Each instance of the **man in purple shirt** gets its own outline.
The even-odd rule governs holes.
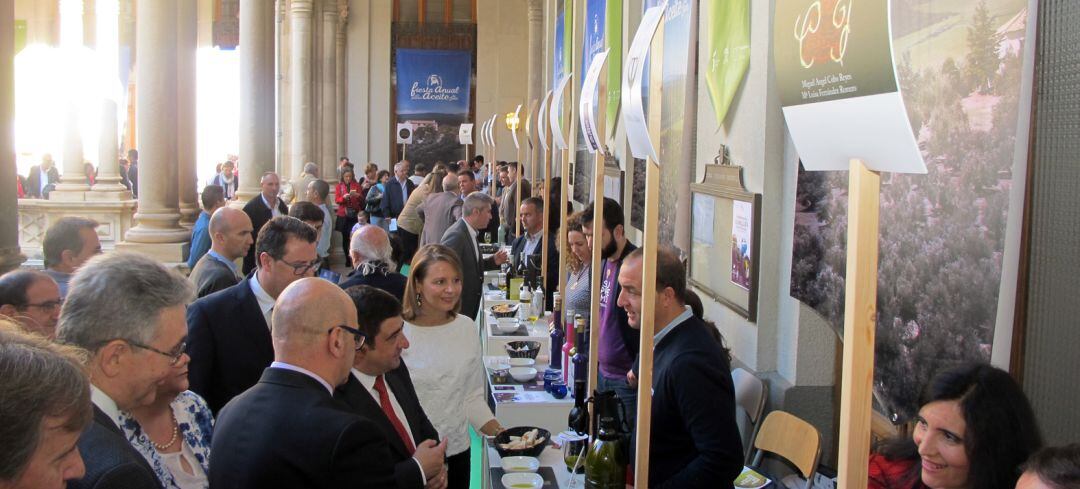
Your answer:
[[[598,383],[599,390],[610,390],[616,393],[624,405],[628,425],[633,427],[636,419],[637,391],[627,383],[627,375],[638,356],[640,332],[630,326],[625,310],[616,304],[621,288],[618,282],[618,276],[624,258],[638,247],[626,240],[624,229],[624,215],[621,206],[613,199],[605,198],[603,202],[601,256],[600,320],[590,322],[600,327],[600,339],[597,354],[599,368]],[[582,226],[590,246],[595,246],[592,241],[594,218],[594,204],[590,203],[582,213]]]

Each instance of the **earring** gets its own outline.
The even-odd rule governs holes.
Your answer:
[[[417,293],[416,298],[417,305],[418,307],[422,307],[422,298],[421,294]]]

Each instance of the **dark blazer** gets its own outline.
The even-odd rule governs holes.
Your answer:
[[[421,247],[428,244],[439,243],[445,231],[461,217],[463,201],[460,196],[453,192],[446,191],[428,195],[422,205],[418,208],[418,212],[424,224],[419,243]]]
[[[356,413],[374,422],[380,429],[390,448],[390,455],[394,464],[394,473],[398,488],[410,488],[421,489],[425,484],[417,463],[406,449],[400,437],[381,408],[379,403],[354,375],[350,375],[346,384],[337,389],[335,397],[345,403]],[[403,361],[398,368],[384,374],[386,384],[397,400],[408,423],[414,445],[418,445],[425,440],[439,441],[438,433],[424,412],[417,396],[405,363]]]
[[[272,212],[263,201],[261,194],[255,196],[244,205],[243,210],[251,220],[255,234],[254,238],[257,240],[258,234],[263,226],[272,218]],[[242,274],[246,275],[257,266],[255,246],[254,245],[249,248],[248,252],[243,261]],[[288,208],[282,200],[278,197],[277,201],[278,211],[283,215],[288,215]]]
[[[709,488],[730,487],[743,468],[743,453],[735,416],[735,400],[729,362],[720,345],[706,329],[711,327],[698,318],[692,317],[676,326],[654,346],[654,361],[649,486],[653,488]]]
[[[133,196],[138,197],[138,161],[132,161],[126,173],[131,186],[130,190],[132,191]]]
[[[355,270],[349,274],[346,281],[339,284],[342,289],[347,289],[350,287],[360,285],[368,285],[385,291],[391,294],[401,302],[403,298],[407,279],[404,275],[396,272],[392,272],[388,274],[374,273],[367,275],[361,275]]]
[[[49,188],[46,189],[45,195],[42,195],[41,189],[40,170],[40,165],[35,165],[31,167],[27,176],[24,189],[27,197],[36,198],[47,198],[48,194]],[[46,172],[47,180],[46,185],[54,185],[60,182],[60,176],[57,168],[53,166]]]
[[[189,376],[190,389],[204,398],[211,409],[216,413],[230,400],[257,383],[264,369],[273,362],[274,355],[270,331],[249,284],[250,277],[226,289],[197,300],[188,307],[187,314],[188,336],[187,352],[190,357]]]
[[[482,292],[483,276],[484,270],[493,270],[498,268],[493,259],[488,258],[479,263],[472,243],[477,242],[472,237],[463,218],[447,230],[442,239],[441,244],[446,245],[457,253],[462,265],[462,289],[460,313],[475,320],[477,316]]]
[[[348,406],[333,397],[320,382],[302,373],[276,368],[267,368],[256,385],[231,401],[218,415],[211,450],[212,456],[208,475],[210,487],[218,489],[267,489],[395,488],[394,467],[382,433],[373,422],[349,411]]]
[[[548,259],[548,273],[544,283],[545,303],[545,310],[552,310],[553,302],[553,293],[558,286],[558,262],[559,258],[554,235],[548,234],[529,257],[530,266],[534,267],[536,273],[539,274],[542,266],[542,257],[539,250],[546,247]],[[511,257],[515,260],[520,260],[525,248],[526,240],[523,231],[523,235],[516,238],[513,242],[511,248]]]
[[[201,298],[218,291],[223,290],[237,284],[240,280],[230,268],[224,263],[208,254],[204,254],[196,263],[189,276],[190,281],[195,284],[197,298]]]
[[[401,186],[395,177],[391,176],[390,180],[384,185],[385,192],[380,205],[385,219],[397,218],[399,214],[403,209],[407,199],[402,195]],[[406,187],[410,197],[417,186],[410,180],[406,180]]]
[[[128,441],[119,427],[103,411],[93,406],[93,420],[77,441],[77,447],[85,465],[86,473],[80,480],[68,482],[67,487],[71,489],[160,489],[161,485],[155,473],[143,456]]]

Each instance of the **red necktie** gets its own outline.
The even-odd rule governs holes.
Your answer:
[[[374,384],[375,389],[379,394],[379,401],[382,409],[404,444],[409,454],[412,454],[415,450],[414,442],[395,413],[384,381],[383,375],[378,375]]]

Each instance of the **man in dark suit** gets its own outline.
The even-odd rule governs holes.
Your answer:
[[[385,219],[396,219],[404,207],[409,195],[411,195],[416,186],[408,177],[408,163],[403,161],[394,165],[394,177],[389,180],[385,185],[385,193],[381,202],[381,208]]]
[[[442,182],[444,192],[429,194],[418,210],[420,216],[423,221],[423,230],[420,237],[419,246],[439,243],[446,230],[460,218],[462,201],[459,189],[459,178],[457,174],[449,173],[444,178]]]
[[[189,374],[190,389],[202,396],[215,414],[231,399],[256,383],[263,371],[274,360],[270,329],[270,319],[276,298],[291,283],[304,277],[312,277],[319,263],[316,250],[317,235],[313,228],[299,220],[288,216],[279,216],[268,222],[255,242],[260,264],[257,272],[233,286],[195,301],[187,309],[188,341],[187,352],[191,359]]]
[[[398,489],[419,489],[429,485],[435,487],[446,483],[446,472],[444,466],[446,439],[438,442],[438,433],[424,412],[416,393],[407,368],[401,359],[401,352],[410,346],[404,333],[400,302],[394,299],[386,292],[373,287],[361,285],[346,290],[356,308],[359,326],[366,338],[363,346],[357,351],[351,374],[346,383],[337,390],[336,397],[346,403],[357,413],[378,425],[389,446]]]
[[[0,446],[0,488],[62,488],[66,482],[84,477],[86,470],[76,444],[93,417],[89,380],[84,370],[83,360],[76,349],[59,345],[39,335],[31,334],[5,323],[0,325],[0,390],[13,402],[6,402],[0,412],[0,424],[3,428],[3,442]]]
[[[730,487],[743,468],[743,453],[735,416],[735,401],[728,354],[707,328],[712,327],[693,315],[686,303],[686,272],[676,252],[669,247],[658,249],[654,323],[655,327],[652,391],[649,488],[705,488]],[[617,278],[621,286],[618,305],[626,310],[631,327],[640,328],[642,295],[642,248],[628,254]]]
[[[29,171],[24,189],[28,198],[40,198],[47,199],[50,192],[60,180],[60,176],[58,171],[50,154],[44,154],[40,165],[32,166]]]
[[[501,249],[491,257],[483,258],[480,252],[477,237],[478,231],[487,227],[492,215],[491,207],[493,199],[486,194],[475,192],[467,197],[463,203],[462,218],[447,230],[442,239],[442,243],[457,253],[462,265],[462,292],[460,313],[475,319],[477,315],[481,298],[484,270],[495,270],[509,259],[507,253]]]
[[[548,263],[548,274],[543,285],[545,296],[545,310],[552,310],[553,300],[553,293],[558,284],[558,253],[556,247],[554,235],[543,236],[543,212],[544,204],[543,200],[537,197],[531,197],[522,202],[519,211],[519,216],[521,220],[522,234],[513,241],[510,254],[514,264],[526,263],[530,270],[530,274],[538,277],[542,269],[542,258],[541,251],[546,248]]]
[[[234,261],[246,255],[254,243],[253,228],[249,217],[242,211],[228,207],[221,207],[211,216],[208,229],[211,239],[211,248],[196,264],[188,278],[195,284],[197,297],[201,298],[239,283],[242,278]]]
[[[288,215],[288,207],[278,196],[280,189],[280,177],[275,173],[271,172],[262,176],[260,183],[261,190],[260,194],[254,197],[246,203],[242,210],[249,216],[256,235],[261,232],[263,225],[271,219],[275,217]],[[254,249],[251,249],[244,258],[242,272],[246,277],[258,264]]]
[[[79,440],[78,447],[86,466],[86,476],[77,482],[70,482],[68,488],[108,488],[157,489],[160,485],[153,469],[127,440],[121,428],[128,415],[124,414],[154,402],[159,384],[177,372],[176,367],[184,358],[185,336],[184,311],[193,294],[188,281],[147,256],[134,253],[115,252],[93,258],[75,274],[60,317],[57,341],[91,351],[88,366],[94,415],[92,423]]]
[[[392,258],[393,249],[387,232],[379,226],[371,225],[364,225],[353,234],[350,244],[350,253],[352,262],[355,266],[355,270],[350,274],[347,280],[340,284],[342,289],[360,285],[368,285],[386,291],[401,303],[404,294],[407,278],[396,271],[397,265]]]
[[[515,161],[511,161],[500,167],[498,173],[503,190],[499,203],[500,213],[500,218],[504,231],[506,242],[511,242],[515,236],[517,215],[519,204],[517,189],[520,181],[521,191],[520,199],[524,200],[531,197],[531,186],[528,180],[521,177],[519,180],[519,164]]]
[[[357,328],[357,312],[348,296],[334,284],[319,278],[303,278],[283,290],[273,314],[273,339],[274,361],[263,373],[257,384],[228,403],[217,417],[211,451],[214,455],[211,459],[208,477],[210,487],[229,489],[294,488],[330,489],[339,488],[395,488],[394,466],[382,431],[371,421],[350,411],[349,407],[333,397],[334,389],[346,382],[357,350],[364,344],[364,336]]]

